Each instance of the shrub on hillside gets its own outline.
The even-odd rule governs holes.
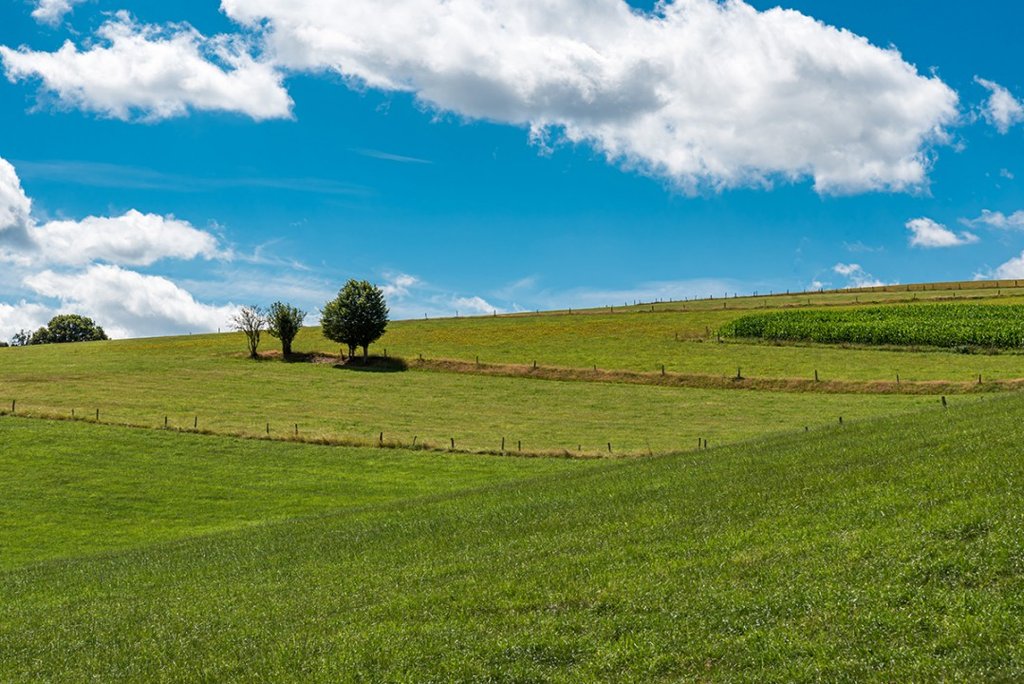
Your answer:
[[[254,359],[258,358],[257,351],[262,331],[266,324],[266,314],[259,306],[243,306],[231,319],[231,324],[234,329],[245,334],[250,357]]]
[[[282,345],[282,355],[287,358],[292,352],[292,343],[302,326],[307,313],[291,305],[276,301],[269,309],[266,316],[267,330],[270,335],[280,340]]]

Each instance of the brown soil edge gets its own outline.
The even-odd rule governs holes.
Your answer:
[[[890,381],[816,380],[797,378],[764,378],[715,376],[669,372],[649,372],[505,364],[491,364],[449,359],[417,359],[407,362],[410,369],[424,371],[565,381],[630,384],[707,389],[731,389],[782,392],[837,394],[898,394],[917,395],[972,394],[1011,391],[1024,389],[1024,378],[966,382],[944,381]]]

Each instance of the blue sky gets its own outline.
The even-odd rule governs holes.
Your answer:
[[[0,221],[10,225],[0,225],[0,340],[64,310],[83,311],[122,337],[221,328],[232,306],[286,299],[314,311],[351,276],[385,285],[396,317],[606,304],[635,299],[998,276],[1024,277],[1024,204],[1022,43],[1015,37],[1024,9],[1006,2],[786,2],[800,14],[767,12],[776,4],[678,0],[673,31],[653,31],[653,15],[636,14],[635,33],[623,30],[618,0],[536,3],[554,14],[539,20],[530,1],[493,20],[512,33],[486,36],[472,7],[437,19],[437,0],[400,0],[376,15],[373,4],[337,1],[344,20],[319,22],[330,3],[224,0],[159,3],[57,0],[13,0],[1,6],[0,156],[14,172],[0,173]],[[130,66],[157,72],[137,82]],[[772,71],[789,70],[792,77],[776,84]]]

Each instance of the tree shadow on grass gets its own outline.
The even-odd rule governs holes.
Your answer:
[[[391,357],[370,356],[369,358],[364,360],[360,355],[355,357],[349,357],[344,360],[334,364],[334,368],[350,371],[384,373],[403,372],[408,370],[408,365],[404,360]]]

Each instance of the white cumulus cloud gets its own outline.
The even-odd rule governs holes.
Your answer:
[[[82,4],[86,0],[36,0],[36,6],[30,15],[39,22],[54,26],[60,23],[64,16],[72,11],[75,5]]]
[[[241,37],[224,35],[207,38],[188,25],[153,26],[136,23],[126,12],[120,12],[98,30],[98,40],[81,50],[69,41],[55,52],[37,51],[0,46],[0,54],[7,77],[11,82],[38,79],[42,90],[63,104],[126,121],[136,117],[152,120],[184,115],[190,110],[222,111],[240,113],[257,120],[291,117],[292,100],[282,85],[282,75],[271,65],[252,56],[248,42]]]
[[[26,232],[30,221],[31,201],[23,190],[20,180],[14,167],[6,160],[0,157],[0,240],[24,242]]]
[[[0,302],[0,341],[8,341],[18,332],[25,330],[34,331],[48,322],[55,312],[45,305],[22,300],[17,303],[11,304]]]
[[[395,274],[385,274],[385,283],[380,287],[385,296],[389,298],[404,298],[410,296],[410,290],[421,283],[420,279],[412,275],[401,273]]]
[[[936,76],[923,76],[894,49],[880,49],[852,32],[828,26],[796,11],[777,8],[761,12],[740,0],[679,0],[659,4],[655,13],[639,13],[622,0],[528,0],[498,3],[465,0],[222,0],[222,10],[231,18],[264,34],[268,52],[279,65],[294,70],[331,70],[360,85],[391,91],[411,92],[430,107],[468,117],[526,126],[541,145],[560,140],[589,144],[622,166],[669,179],[685,190],[767,184],[776,179],[812,178],[819,193],[912,189],[926,183],[929,145],[947,139],[945,128],[959,119],[958,96]]]
[[[982,114],[986,121],[995,127],[999,133],[1006,134],[1010,128],[1019,123],[1024,122],[1024,105],[1012,95],[1008,89],[994,82],[976,76],[975,81],[982,86],[990,91],[990,96],[982,108]]]
[[[1024,251],[1021,254],[1010,259],[994,269],[980,271],[974,275],[976,280],[1001,279],[1001,280],[1014,279],[1024,279]]]
[[[980,240],[977,235],[966,231],[957,233],[929,218],[923,217],[910,220],[905,224],[910,233],[909,242],[911,247],[932,248],[944,248],[962,246],[976,243]]]
[[[13,165],[0,157],[0,265],[0,284],[6,292],[23,288],[49,300],[56,300],[60,303],[22,301],[17,304],[0,302],[0,340],[9,337],[22,328],[32,329],[46,322],[57,311],[72,311],[91,316],[114,337],[158,335],[192,331],[210,331],[225,326],[233,307],[210,306],[197,301],[190,293],[165,277],[141,274],[121,266],[149,266],[162,259],[230,258],[213,235],[193,227],[187,221],[131,210],[118,217],[94,217],[38,223],[31,215],[32,201],[24,191]]]
[[[503,310],[493,305],[483,298],[479,296],[474,296],[464,297],[461,296],[453,298],[452,303],[457,313],[461,315],[467,314],[472,315],[481,315],[504,312]]]
[[[118,217],[90,217],[77,221],[71,220],[51,221],[30,230],[30,238],[40,251],[40,258],[48,263],[81,265],[94,261],[106,261],[118,264],[148,266],[162,259],[193,259],[199,257],[210,259],[222,256],[217,240],[212,234],[195,228],[185,221],[153,214],[145,214],[133,209]]]
[[[141,213],[133,209],[117,217],[89,217],[79,220],[58,220],[39,224],[31,217],[31,201],[23,189],[15,169],[8,161],[0,157],[0,262],[27,264],[85,265],[96,260],[125,265],[148,266],[162,259],[226,258],[230,254],[221,250],[215,236],[175,217]]]
[[[168,279],[160,276],[142,274],[113,265],[95,264],[80,272],[61,273],[48,270],[26,277],[25,284],[39,295],[60,300],[63,309],[72,310],[94,318],[113,337],[157,336],[178,333],[184,330],[194,332],[211,331],[227,327],[230,317],[238,309],[234,305],[212,306],[198,302],[191,294]]]

